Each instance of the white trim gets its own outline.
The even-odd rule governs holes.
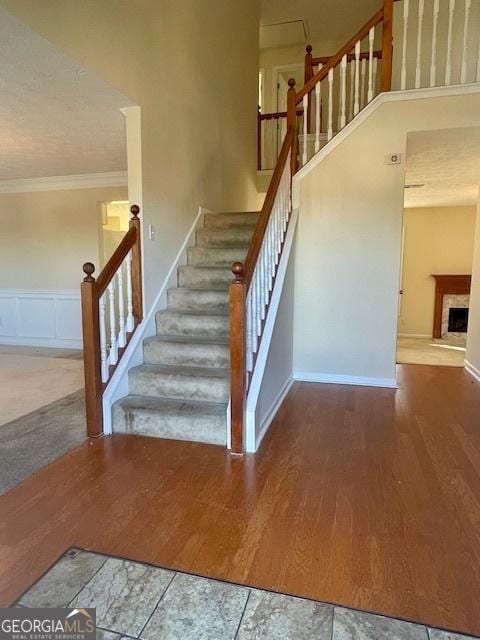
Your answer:
[[[397,381],[393,378],[382,378],[346,375],[334,374],[328,374],[294,371],[293,376],[294,380],[298,381],[345,385],[391,388],[398,388]]]
[[[289,377],[276,397],[266,415],[262,421],[259,428],[259,432],[256,437],[255,448],[252,452],[257,451],[261,443],[271,424],[292,386],[294,382],[294,378]],[[247,452],[250,452],[247,444]]]
[[[47,348],[55,348],[79,350],[83,348],[82,340],[68,339],[58,339],[36,338],[14,337],[15,338],[3,337],[0,336],[0,345],[5,346],[23,346]]]
[[[288,227],[284,245],[275,279],[274,286],[258,352],[246,402],[246,452],[255,452],[273,418],[278,407],[278,396],[267,416],[262,422],[258,438],[256,434],[256,409],[261,389],[271,342],[286,275],[298,218],[298,210],[294,210]]]
[[[6,180],[0,181],[0,193],[17,193],[80,189],[123,186],[127,186],[127,171],[112,172],[72,175],[34,178],[28,179]]]
[[[400,91],[395,91],[379,94],[328,143],[318,152],[294,175],[292,183],[292,200],[294,208],[299,208],[299,192],[301,180],[307,175],[327,156],[353,132],[360,126],[381,106],[386,103],[418,100],[437,97],[445,97],[480,93],[480,83],[462,85],[453,85],[446,87],[438,87]]]
[[[9,345],[82,349],[80,294],[78,290],[0,289],[0,335],[0,345]],[[27,308],[23,308],[22,302],[29,301]],[[70,302],[74,302],[73,311],[71,306]]]
[[[120,398],[128,395],[128,369],[143,363],[143,342],[145,338],[156,335],[155,313],[167,307],[167,289],[177,286],[177,267],[186,263],[186,252],[188,247],[194,244],[196,230],[203,221],[203,215],[211,211],[200,206],[196,217],[169,270],[151,307],[142,323],[138,326],[108,384],[103,395],[103,405],[104,435],[112,434],[112,406]]]
[[[464,362],[465,368],[467,371],[469,373],[475,378],[479,381],[480,381],[480,370],[468,361],[466,359]]]
[[[398,337],[401,338],[427,338],[432,340],[433,339],[431,334],[416,334],[402,333],[398,333]]]

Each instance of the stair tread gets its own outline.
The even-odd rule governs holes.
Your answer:
[[[192,344],[229,345],[229,338],[216,337],[204,336],[206,337],[192,335],[192,336],[165,335],[159,334],[144,339],[144,343],[163,342],[189,344],[194,343]]]
[[[129,371],[146,372],[157,374],[165,374],[173,376],[180,376],[199,378],[205,378],[228,379],[230,374],[229,369],[212,368],[176,365],[140,364]]]
[[[164,414],[176,414],[180,413],[189,414],[193,413],[202,415],[223,416],[227,407],[227,403],[216,403],[192,400],[174,399],[129,394],[116,402],[116,404],[126,410],[144,409],[152,411],[161,412]]]
[[[203,285],[199,285],[195,286],[189,285],[188,286],[182,285],[170,288],[169,291],[179,290],[180,291],[205,292],[211,292],[215,293],[228,291],[228,288],[230,283],[226,282],[227,283],[206,283]],[[232,279],[233,281],[233,274]]]
[[[157,311],[157,315],[187,316],[192,316],[203,317],[201,316],[216,318],[220,318],[224,319],[228,314],[228,312],[223,313],[217,312],[209,313],[206,311],[184,310],[168,309]]]

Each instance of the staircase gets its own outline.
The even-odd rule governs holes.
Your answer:
[[[129,370],[129,394],[113,406],[113,431],[215,444],[225,446],[227,441],[227,409],[230,393],[229,301],[228,288],[232,278],[231,269],[232,262],[245,259],[259,214],[253,213],[235,213],[205,214],[203,228],[197,231],[195,245],[187,250],[187,265],[178,267],[178,286],[169,290],[167,309],[156,314],[157,335],[143,340],[144,363]]]

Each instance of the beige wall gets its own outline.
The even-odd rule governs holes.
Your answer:
[[[152,302],[196,215],[199,205],[215,210],[247,210],[256,199],[256,108],[258,92],[258,0],[212,0],[206,3],[195,0],[132,0],[120,2],[116,0],[0,0],[1,4],[53,43],[76,58],[138,104],[142,112],[143,187],[144,222],[156,225],[157,241],[146,240],[144,249],[147,309]]]
[[[466,362],[471,371],[480,379],[480,194],[477,209],[477,220],[474,244],[474,251],[472,273],[472,282],[469,313],[469,324],[467,338]]]
[[[404,165],[385,165],[385,157],[393,152],[405,154],[407,132],[465,126],[477,126],[480,121],[480,94],[386,103],[382,105],[365,121],[342,141],[318,164],[314,161],[294,179],[300,188],[300,213],[297,242],[295,278],[294,375],[305,374],[304,378],[340,380],[355,378],[359,381],[381,384],[394,378],[403,201]]]
[[[438,208],[416,208],[406,209],[404,213],[405,240],[402,288],[404,292],[399,321],[399,332],[403,334],[411,334],[432,335],[435,284],[431,274],[470,274],[472,267],[473,246],[475,231],[476,207],[440,207]]]
[[[0,236],[0,289],[78,289],[83,275],[82,266],[84,262],[90,261],[99,266],[99,232],[100,224],[98,203],[103,201],[125,199],[127,195],[125,187],[84,189],[8,194],[0,194],[0,214],[2,229]]]

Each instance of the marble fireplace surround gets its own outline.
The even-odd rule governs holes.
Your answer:
[[[444,297],[449,307],[454,306],[463,307],[468,306],[468,297],[470,293],[471,281],[471,275],[431,275],[435,280],[436,287],[435,292],[434,315],[432,337],[435,339],[441,339],[445,331],[445,324],[448,330],[448,310],[444,305]]]

